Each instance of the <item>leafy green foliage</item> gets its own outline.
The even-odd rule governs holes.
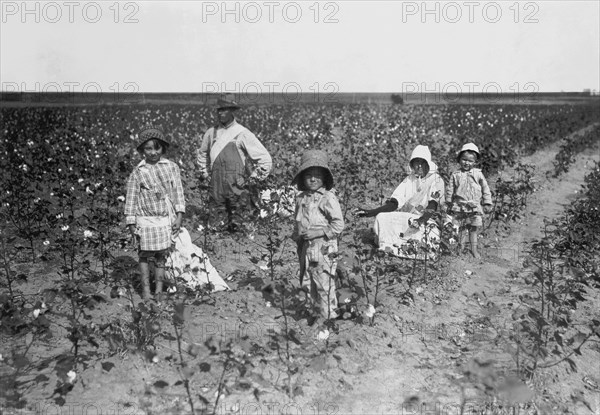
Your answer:
[[[512,177],[508,179],[503,179],[500,175],[497,179],[495,186],[493,213],[485,227],[491,226],[495,222],[498,224],[502,222],[506,228],[508,223],[514,221],[520,218],[527,205],[527,198],[536,190],[532,180],[534,175],[534,166],[519,163],[514,169],[514,173]]]
[[[560,149],[555,158],[554,163],[554,177],[558,177],[562,174],[567,172],[574,161],[576,155],[585,149],[599,142],[600,140],[600,124],[595,124],[579,134],[574,134],[565,138],[562,143]]]
[[[131,349],[152,355],[155,342],[160,336],[173,340],[164,323],[172,320],[177,331],[185,325],[187,301],[202,301],[210,294],[179,291],[175,297],[181,306],[154,307],[134,302],[134,271],[116,269],[114,253],[124,247],[128,236],[121,225],[126,179],[140,158],[136,151],[137,133],[145,124],[161,125],[172,145],[167,157],[179,164],[190,209],[183,222],[192,230],[204,225],[204,249],[207,253],[218,232],[206,224],[210,212],[205,190],[198,183],[195,155],[202,135],[212,123],[212,109],[205,106],[143,105],[120,106],[1,108],[2,127],[0,138],[0,210],[2,249],[0,272],[9,292],[0,294],[0,323],[5,334],[44,336],[59,318],[68,323],[65,328],[72,350],[53,358],[58,379],[53,397],[61,405],[77,380],[77,375],[93,361],[105,358],[97,351],[99,339],[104,339],[115,354]],[[517,164],[518,156],[560,139],[600,118],[593,106],[463,106],[347,105],[253,106],[240,112],[240,122],[255,132],[273,156],[275,170],[265,185],[274,190],[289,185],[303,151],[309,147],[328,150],[335,179],[335,187],[349,225],[346,232],[354,235],[359,230],[348,213],[363,203],[380,204],[405,176],[408,157],[416,144],[429,145],[443,175],[447,175],[455,161],[455,151],[466,141],[475,141],[482,151],[481,167],[486,174]],[[381,290],[395,290],[402,282],[401,301],[410,305],[414,281],[430,279],[440,266],[434,261],[404,261],[377,252],[358,239],[346,256],[359,256],[354,272],[356,279],[348,278],[343,282],[350,301],[342,304],[349,316],[374,325]],[[279,275],[292,223],[275,214],[247,218],[248,230],[267,242],[259,248],[266,257],[270,279],[275,282],[274,296],[286,319],[289,310],[298,307],[290,279]],[[564,233],[550,249],[565,252],[568,266],[597,281],[598,265],[584,244],[597,244],[597,196],[569,213],[569,233]],[[189,363],[180,358],[181,384],[190,388],[189,380],[195,373],[220,373],[217,401],[228,387],[245,387],[244,376],[254,344],[241,351],[230,343],[215,349],[221,366],[204,362],[193,372]],[[42,299],[25,300],[15,287],[20,275],[14,271],[14,264],[23,261],[58,261],[61,282],[55,289],[43,292]],[[107,300],[95,287],[101,282],[114,284],[115,296],[127,295],[130,301],[125,318],[95,327],[89,318],[92,311]],[[532,328],[541,328],[544,339],[569,345],[572,336],[545,328],[568,318],[556,301],[550,297],[552,316],[542,313],[528,315]],[[515,194],[528,195],[527,168],[522,168],[523,180],[504,185],[499,212],[513,219],[523,200],[510,198]],[[273,336],[274,341],[286,343],[280,350],[286,361],[288,395],[293,396],[292,376],[298,377],[299,365],[290,363],[295,335],[286,323],[285,332]],[[550,291],[570,308],[583,294],[578,281],[552,285]],[[14,365],[21,369],[31,365],[26,356],[16,356]],[[589,194],[597,195],[599,178],[597,172],[589,186]],[[259,210],[272,211],[277,199],[259,205]],[[408,248],[424,254],[429,247],[418,243]],[[537,284],[547,286],[548,273],[540,273]],[[161,389],[170,384],[164,382],[154,386]],[[53,306],[61,312],[47,313]]]
[[[571,357],[575,354],[581,354],[580,347],[592,337],[596,336],[600,337],[600,321],[592,319],[586,327],[576,326],[573,321],[573,315],[586,298],[588,287],[592,285],[600,286],[600,239],[598,235],[600,220],[598,206],[600,202],[600,166],[596,165],[594,169],[585,179],[586,183],[584,198],[577,200],[560,219],[547,223],[545,228],[544,237],[532,244],[531,256],[525,261],[534,270],[523,279],[535,292],[534,296],[525,295],[522,299],[527,311],[519,317],[514,338],[520,349],[519,358],[522,372],[530,377],[539,367],[547,367],[566,362],[573,371],[577,370],[575,363]]]

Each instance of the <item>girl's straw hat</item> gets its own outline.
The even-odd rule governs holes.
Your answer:
[[[148,140],[155,139],[160,141],[165,151],[166,151],[170,144],[165,138],[163,132],[159,128],[155,127],[148,127],[139,134],[139,143],[136,148],[138,152],[143,153],[143,146]]]
[[[477,154],[478,158],[480,157],[480,153],[478,147],[473,143],[468,143],[463,145],[461,149],[457,154],[457,161],[460,161],[461,154],[465,151],[471,151]]]
[[[297,185],[299,190],[303,191],[306,190],[305,186],[301,179],[302,173],[311,167],[319,167],[323,169],[325,173],[324,182],[324,187],[329,191],[333,186],[333,176],[328,165],[328,157],[325,152],[318,150],[308,150],[302,155],[301,164],[292,182],[292,185]]]

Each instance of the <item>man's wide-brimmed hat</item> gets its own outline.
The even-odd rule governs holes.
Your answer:
[[[155,139],[160,141],[165,151],[171,144],[166,140],[163,132],[157,127],[151,126],[144,129],[139,135],[139,140],[138,145],[136,148],[138,152],[143,153],[143,146],[148,140]]]
[[[237,110],[241,108],[239,104],[230,97],[226,96],[225,96],[218,98],[217,105],[217,110],[224,109],[226,109]]]
[[[302,180],[302,173],[306,170],[312,167],[320,167],[325,171],[324,186],[329,191],[333,186],[333,176],[328,164],[328,157],[326,153],[320,150],[309,150],[302,155],[301,164],[292,182],[292,185],[297,185],[299,190],[303,191],[307,190]]]
[[[463,145],[461,149],[457,154],[457,161],[460,161],[461,154],[465,151],[471,151],[477,154],[478,157],[480,157],[480,153],[478,147],[473,143],[468,143]]]

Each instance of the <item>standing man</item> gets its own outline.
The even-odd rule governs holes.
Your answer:
[[[249,179],[263,180],[269,175],[272,165],[271,156],[255,135],[236,121],[233,113],[241,108],[235,101],[223,97],[217,101],[217,125],[211,128],[204,134],[197,158],[200,169],[201,179],[205,181],[210,179],[209,191],[211,200],[220,210],[224,207],[227,213],[227,222],[228,230],[235,231],[238,225],[235,218],[237,209],[246,206],[250,203],[248,185]]]

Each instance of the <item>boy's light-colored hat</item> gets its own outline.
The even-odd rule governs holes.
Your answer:
[[[476,153],[478,157],[480,157],[480,153],[478,147],[473,143],[467,143],[463,145],[461,149],[457,154],[457,160],[460,160],[461,154],[465,151],[471,151]]]
[[[170,145],[170,144],[165,138],[164,134],[160,128],[152,126],[148,126],[139,135],[139,143],[136,148],[138,152],[143,153],[143,146],[148,140],[155,139],[160,141],[165,151]]]
[[[324,187],[329,191],[333,186],[333,176],[328,164],[328,157],[326,153],[320,150],[308,150],[302,155],[301,164],[292,182],[292,185],[297,185],[299,190],[303,191],[306,190],[305,186],[301,179],[302,173],[306,170],[312,167],[318,167],[323,168],[325,172],[324,183]]]

